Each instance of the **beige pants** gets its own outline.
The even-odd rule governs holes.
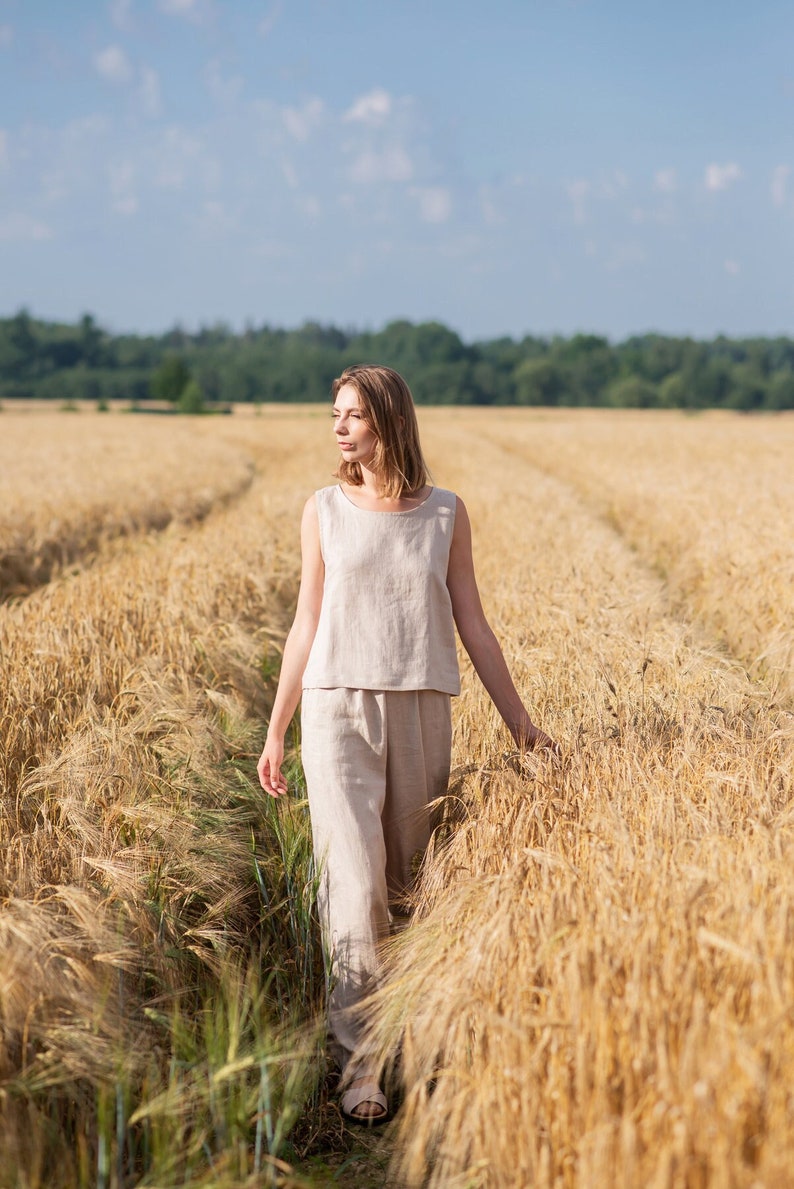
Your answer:
[[[378,967],[378,945],[389,933],[393,912],[399,912],[430,834],[428,803],[446,791],[450,765],[451,733],[450,695],[433,690],[385,691],[338,689],[304,689],[302,699],[302,760],[307,783],[315,859],[321,874],[318,901],[327,964],[329,1024],[338,1060],[343,1069],[360,1043],[361,1025],[354,1008],[373,987]],[[357,1067],[366,1063],[359,1052]]]

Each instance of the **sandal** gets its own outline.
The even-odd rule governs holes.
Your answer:
[[[351,1086],[343,1093],[341,1099],[341,1110],[346,1119],[357,1124],[365,1126],[376,1126],[386,1121],[388,1117],[388,1108],[387,1099],[374,1078],[361,1078],[358,1085]],[[379,1108],[376,1114],[362,1114],[357,1109],[365,1103],[369,1103]]]

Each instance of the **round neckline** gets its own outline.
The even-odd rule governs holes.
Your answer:
[[[348,505],[360,512],[370,514],[390,516],[403,516],[412,514],[424,508],[431,500],[438,489],[432,485],[428,494],[423,501],[412,508],[392,511],[364,508],[356,504],[344,491],[341,483],[335,486],[341,496]]]

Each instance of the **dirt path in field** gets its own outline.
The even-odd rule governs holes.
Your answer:
[[[301,1179],[301,1183],[316,1189],[380,1189],[389,1185],[388,1171],[392,1153],[393,1142],[387,1129],[368,1131],[347,1129],[345,1134],[346,1144],[345,1149],[337,1153],[316,1156],[293,1165],[295,1172]]]
[[[786,456],[789,422],[779,425],[780,443],[769,424],[750,423],[745,442],[726,421],[687,423],[675,430],[668,424],[636,420],[614,427],[617,439],[625,438],[626,466],[601,421],[577,423],[577,435],[563,422],[544,434],[544,426],[516,420],[495,431],[485,426],[481,437],[510,458],[555,481],[573,494],[590,516],[606,525],[661,583],[668,611],[682,622],[692,625],[720,652],[740,665],[750,680],[774,689],[776,703],[794,712],[794,677],[790,609],[794,564],[789,538],[779,532],[781,521],[789,516],[793,491]]]
[[[127,543],[141,537],[194,527],[225,508],[235,505],[249,490],[256,476],[266,473],[272,460],[256,443],[255,425],[222,425],[216,418],[164,420],[144,417],[131,420],[88,415],[77,419],[67,414],[46,414],[36,417],[4,416],[0,455],[0,602],[25,596],[63,574],[76,572],[123,551]]]
[[[487,429],[480,436],[496,453],[509,461],[506,469],[515,469],[517,475],[523,475],[529,487],[541,479],[561,494],[561,507],[568,502],[578,509],[578,514],[597,524],[618,542],[638,574],[656,586],[665,614],[699,639],[701,646],[712,649],[741,671],[747,683],[759,683],[749,658],[732,647],[712,617],[693,607],[689,591],[671,579],[655,555],[652,538],[638,544],[630,536],[626,525],[611,506],[608,492],[598,501],[589,499],[584,485],[556,471],[553,462],[541,463],[528,446],[512,438],[508,432],[496,433]],[[794,700],[778,690],[775,703],[794,710]]]
[[[153,504],[118,515],[101,509],[66,534],[60,533],[50,538],[18,540],[0,553],[0,603],[25,598],[36,590],[65,575],[73,575],[122,554],[135,539],[165,533],[171,530],[189,530],[236,503],[249,491],[256,473],[252,463],[238,483],[231,489],[187,502],[179,509],[160,507]]]

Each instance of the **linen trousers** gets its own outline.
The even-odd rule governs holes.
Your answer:
[[[391,691],[310,688],[302,693],[302,761],[307,784],[315,861],[320,874],[318,901],[326,964],[329,1026],[334,1054],[344,1072],[356,1050],[355,1075],[369,1071],[361,1045],[364,1022],[355,1007],[376,986],[379,944],[388,936],[394,917],[404,912],[417,865],[430,839],[430,802],[447,791],[451,748],[451,695],[433,690]]]

